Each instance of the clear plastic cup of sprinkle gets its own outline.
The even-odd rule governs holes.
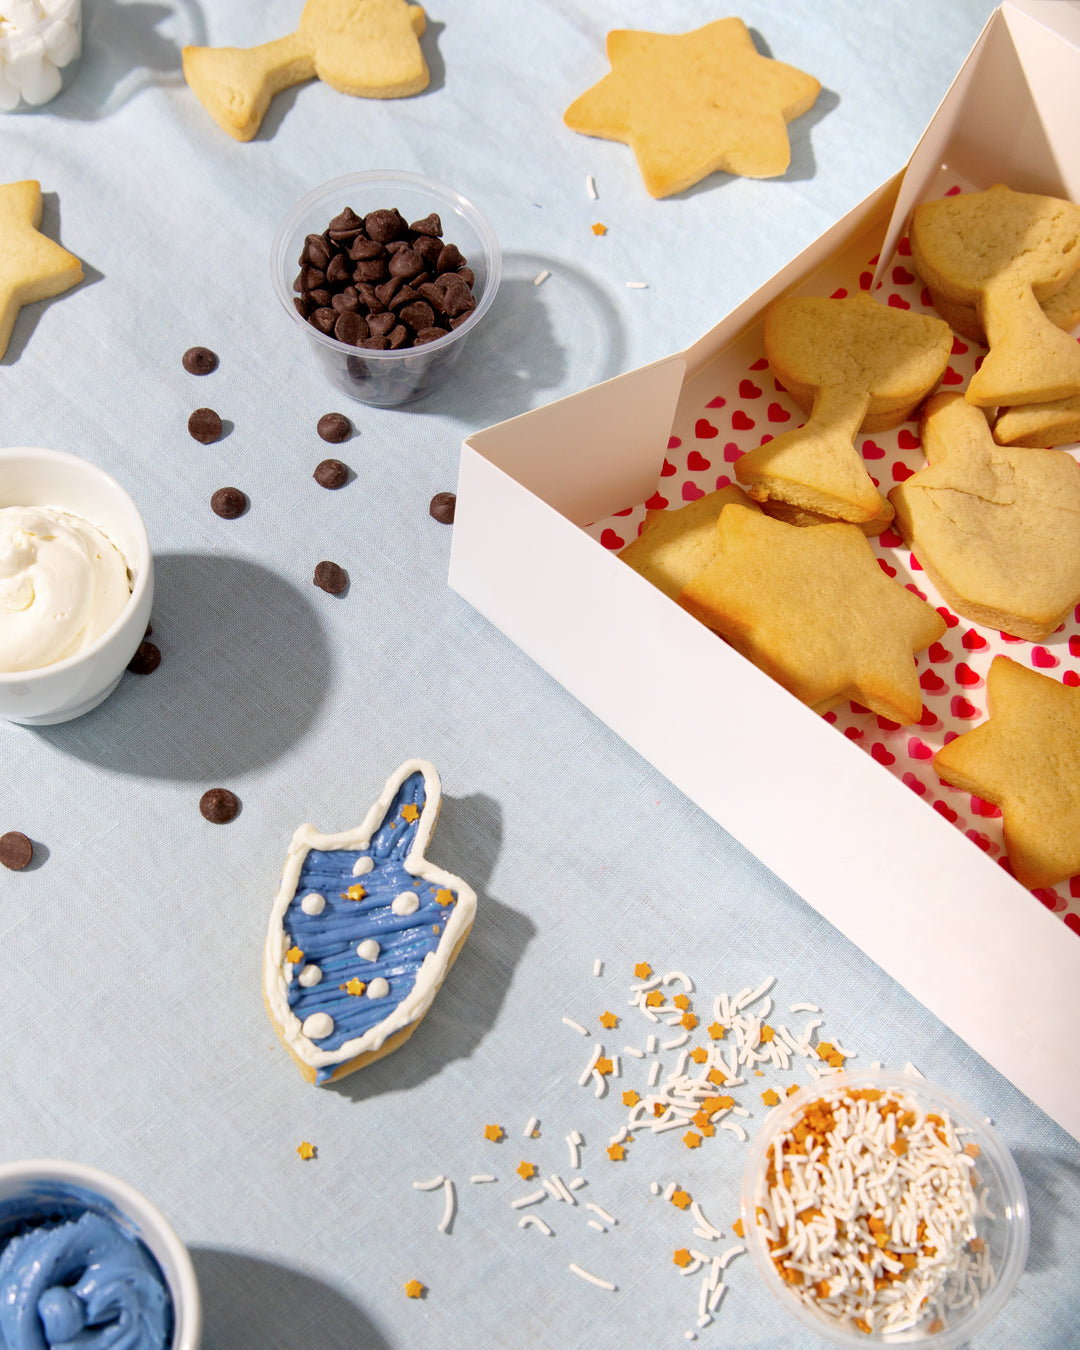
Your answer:
[[[67,87],[77,70],[81,49],[82,27],[81,0],[4,0],[0,5],[0,93],[0,112],[22,112],[45,105]]]
[[[746,1245],[761,1276],[777,1298],[808,1331],[845,1350],[877,1344],[916,1347],[922,1350],[953,1350],[975,1336],[995,1318],[1013,1294],[1026,1262],[1029,1240],[1029,1217],[1024,1185],[1017,1166],[999,1135],[979,1112],[944,1089],[908,1074],[881,1071],[831,1073],[787,1097],[769,1113],[754,1141],[742,1178],[741,1215]],[[956,1244],[955,1263],[905,1327],[889,1331],[880,1326],[868,1330],[856,1325],[852,1314],[840,1312],[835,1290],[810,1287],[821,1259],[812,1253],[778,1255],[783,1247],[769,1247],[778,1237],[770,1226],[768,1168],[776,1163],[776,1142],[783,1146],[812,1103],[838,1095],[846,1099],[865,1090],[901,1097],[914,1104],[919,1119],[932,1113],[943,1120],[942,1133],[966,1150],[977,1207],[973,1220],[976,1236]],[[817,1219],[812,1207],[805,1211],[811,1223]],[[802,1267],[815,1273],[804,1277]]]
[[[363,171],[339,177],[313,190],[298,201],[279,226],[271,250],[271,274],[275,292],[300,336],[336,388],[351,398],[373,406],[394,407],[418,400],[445,386],[468,341],[491,306],[501,278],[501,253],[493,229],[477,208],[457,191],[420,175],[401,171]],[[456,245],[474,276],[473,293],[476,303],[471,313],[445,336],[415,347],[381,350],[352,346],[313,326],[296,308],[294,283],[301,269],[300,257],[308,235],[324,233],[332,220],[348,207],[361,217],[373,211],[397,209],[409,224],[437,213],[443,227],[443,243]]]

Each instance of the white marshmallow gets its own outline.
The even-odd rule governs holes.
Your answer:
[[[18,106],[21,97],[19,89],[6,78],[3,63],[0,61],[0,112],[11,112]]]
[[[31,27],[38,23],[44,15],[38,0],[0,0],[0,15],[8,20],[18,28],[23,29]]]
[[[43,30],[42,36],[48,55],[56,66],[64,67],[79,55],[80,47],[80,34],[78,25],[56,19]]]
[[[31,106],[39,106],[48,102],[58,94],[62,87],[62,76],[56,65],[44,56],[34,78],[25,80],[21,87],[22,98]]]

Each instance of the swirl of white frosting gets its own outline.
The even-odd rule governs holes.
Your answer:
[[[131,590],[125,558],[99,528],[81,517],[51,508],[0,507],[0,673],[31,671],[54,664],[85,648],[111,627],[127,604]]]

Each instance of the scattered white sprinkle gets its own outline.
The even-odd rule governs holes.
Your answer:
[[[655,1086],[659,1078],[662,1066],[659,1060],[656,1060],[651,1067],[648,1082],[649,1087]]]
[[[557,1189],[560,1198],[565,1202],[573,1206],[577,1204],[576,1200],[563,1181],[561,1177],[557,1174],[552,1174],[551,1180]]]
[[[524,1228],[529,1226],[533,1226],[539,1229],[544,1235],[549,1236],[553,1235],[553,1230],[541,1219],[535,1215],[525,1215],[519,1220],[518,1224],[519,1228]]]
[[[593,1076],[597,1081],[594,1095],[598,1098],[604,1096],[607,1090],[607,1076],[602,1074],[597,1069],[593,1069]]]
[[[606,1232],[607,1230],[603,1224],[599,1221],[591,1219],[587,1221],[588,1226],[593,1229],[600,1232]]]
[[[663,1191],[663,1198],[667,1201],[669,1201],[677,1188],[677,1182],[671,1182]]]
[[[903,1072],[908,1076],[925,1081],[924,1076],[910,1061],[905,1066]]]
[[[718,1259],[720,1270],[726,1269],[729,1263],[747,1251],[746,1247],[740,1244],[736,1244],[724,1252]]]
[[[808,1002],[793,1003],[789,1007],[789,1011],[793,1013],[799,1012],[814,1013],[820,1013],[821,1009],[818,1006]]]
[[[598,196],[594,176],[589,174],[586,180],[586,186],[589,197],[593,200],[597,200]]]
[[[650,1034],[647,1039],[646,1046],[646,1054],[653,1054],[656,1052],[658,1039],[656,1035]]]
[[[601,976],[603,972],[603,961],[599,958],[594,961],[593,968],[593,973],[595,977]]]
[[[685,1043],[688,1038],[689,1032],[684,1029],[680,1035],[670,1040],[662,1043],[662,1049],[669,1050],[679,1048]]]
[[[575,1137],[576,1131],[564,1137],[568,1147],[570,1155],[570,1164],[572,1168],[576,1169],[580,1168],[581,1163],[580,1159],[579,1146]]]
[[[623,1053],[632,1057],[640,1059],[645,1058],[645,1052],[637,1047],[625,1046]]]
[[[512,1202],[511,1201],[511,1208],[518,1209],[537,1203],[546,1199],[548,1193],[546,1189],[542,1189],[530,1193]]]
[[[621,1067],[620,1058],[617,1054],[612,1057],[612,1065],[611,1076],[615,1078],[621,1077]]]
[[[582,1035],[587,1036],[589,1033],[586,1027],[566,1016],[562,1018],[562,1023]]]
[[[531,1138],[536,1130],[539,1122],[537,1117],[532,1116],[528,1121],[523,1131],[523,1137],[527,1138]]]
[[[446,1179],[442,1174],[440,1174],[428,1181],[414,1181],[412,1184],[413,1188],[420,1191],[432,1191],[442,1187]]]
[[[497,1181],[497,1176],[490,1174],[475,1174],[470,1177],[470,1182],[473,1184],[491,1183]]]
[[[617,1221],[601,1207],[594,1203],[590,1202],[586,1204],[585,1208],[596,1214],[602,1221],[610,1226],[615,1226]]]
[[[547,1180],[542,1179],[541,1184],[548,1195],[555,1200],[563,1200],[559,1191],[553,1183]]]
[[[644,289],[648,288],[648,283],[639,281],[627,281],[625,284],[628,289]]]
[[[853,1058],[857,1057],[857,1052],[850,1051],[844,1048],[834,1037],[832,1043],[835,1052],[841,1055],[845,1058]]]
[[[622,1143],[626,1138],[629,1132],[629,1127],[624,1124],[617,1133],[610,1138],[609,1144]]]
[[[587,1065],[578,1080],[578,1085],[583,1086],[587,1083],[590,1077],[593,1073],[596,1065],[603,1052],[603,1046],[599,1043],[595,1043],[593,1052]]]
[[[721,1128],[728,1130],[736,1134],[741,1142],[745,1142],[747,1138],[746,1131],[739,1125],[732,1121],[723,1120],[719,1123]]]
[[[456,1192],[452,1181],[448,1177],[444,1181],[445,1201],[444,1214],[438,1226],[438,1231],[447,1232],[453,1220],[456,1203]]]
[[[643,992],[651,990],[655,988],[663,981],[663,975],[655,975],[648,980],[630,987],[636,992]]]
[[[650,1190],[653,1195],[659,1195],[661,1189],[659,1183],[654,1180],[650,1185]]]
[[[752,1004],[769,991],[775,982],[776,976],[769,976],[754,991],[744,991],[735,1002],[735,1010],[740,1011]]]
[[[536,286],[540,285],[550,277],[551,273],[549,269],[544,269],[536,275],[533,280],[533,285]]]
[[[582,1279],[610,1292],[617,1291],[617,1286],[611,1282],[589,1273],[574,1263],[570,1263],[569,1266],[570,1271]]]
[[[587,1185],[588,1184],[585,1178],[581,1176],[573,1177],[568,1184],[568,1188],[572,1191],[575,1191]]]
[[[713,1319],[707,1314],[698,1318],[697,1323],[698,1327],[703,1328],[711,1325]]]
[[[693,1341],[697,1340],[697,1336],[696,1332],[692,1330],[688,1330],[688,1331],[684,1333],[684,1339],[688,1341]]]
[[[713,1239],[722,1235],[722,1230],[718,1229],[707,1220],[702,1211],[698,1202],[696,1200],[691,1202],[691,1213],[693,1217],[703,1231],[702,1235]]]
[[[662,981],[665,985],[678,981],[682,984],[685,992],[690,993],[694,992],[694,984],[690,977],[680,970],[675,970],[664,974]]]
[[[715,1286],[710,1296],[708,1307],[710,1313],[715,1313],[726,1291],[727,1286],[722,1281]]]

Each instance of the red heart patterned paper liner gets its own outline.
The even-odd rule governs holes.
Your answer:
[[[992,658],[999,653],[1072,686],[1080,686],[1080,603],[1072,618],[1039,645],[982,627],[956,615],[948,608],[896,531],[888,530],[870,541],[884,570],[939,610],[948,625],[945,635],[917,658],[924,704],[921,722],[904,728],[850,701],[824,715],[837,730],[864,750],[1008,871],[1000,808],[941,782],[931,766],[936,750],[986,717],[986,676]],[[671,436],[657,491],[645,503],[594,523],[588,530],[603,546],[617,552],[640,532],[646,509],[674,509],[735,481],[733,464],[741,455],[781,431],[800,425],[806,418],[772,374],[763,354],[737,380],[720,375],[713,396],[697,410],[691,436]],[[876,485],[884,493],[925,466],[915,418],[894,431],[859,437],[861,451]],[[935,315],[928,292],[909,268],[910,244],[904,236],[880,290],[889,305]],[[1036,889],[1033,894],[1080,935],[1080,875],[1054,888]],[[987,349],[954,335],[952,354],[940,388],[962,391]],[[858,279],[862,289],[869,291],[878,259],[872,257]],[[832,293],[839,299],[848,292],[842,287]]]

